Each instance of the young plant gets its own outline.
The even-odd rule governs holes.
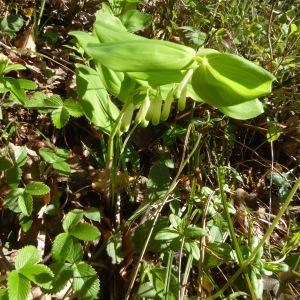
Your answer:
[[[90,241],[97,240],[100,236],[99,230],[93,225],[83,222],[83,216],[91,220],[98,220],[99,222],[100,217],[99,213],[89,210],[85,211],[77,209],[74,209],[67,214],[63,221],[63,226],[64,232],[56,236],[52,246],[52,256],[55,261],[50,267],[55,274],[55,278],[53,281],[53,288],[47,291],[50,293],[55,293],[61,290],[71,281],[73,292],[82,299],[97,299],[97,296],[100,290],[100,283],[96,271],[87,263],[83,261],[83,249],[80,241]]]
[[[37,86],[33,81],[25,79],[17,79],[6,75],[12,71],[17,71],[27,69],[23,65],[19,64],[12,64],[5,58],[0,58],[0,93],[10,93],[10,98],[7,99],[4,104],[7,106],[10,106],[15,103],[24,105],[27,99],[26,95],[24,90],[35,90]],[[1,110],[0,115],[2,115]]]
[[[45,171],[46,170],[48,165],[50,165],[53,169],[62,174],[67,176],[70,174],[71,170],[70,166],[67,162],[67,161],[69,157],[69,153],[63,149],[53,149],[42,147],[43,148],[39,148],[38,152],[39,154],[44,160],[40,165],[40,169]]]
[[[19,250],[15,260],[15,270],[10,271],[7,277],[7,289],[0,291],[1,299],[16,300],[27,300],[31,289],[32,283],[42,288],[48,289],[51,288],[52,281],[54,276],[53,272],[46,266],[40,263],[41,259],[41,256],[38,250],[33,246],[26,246]]]
[[[44,94],[45,93],[37,92],[33,94],[30,100],[26,100],[25,107],[30,108],[36,109],[43,113],[51,113],[51,119],[53,124],[56,128],[60,129],[65,126],[68,122],[71,116],[77,118],[83,115],[81,107],[78,102],[70,98],[63,101],[60,96],[54,95],[49,97]]]

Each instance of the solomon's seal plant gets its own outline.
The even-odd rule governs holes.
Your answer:
[[[236,119],[247,119],[255,117],[263,112],[263,106],[258,98],[270,93],[274,76],[259,66],[239,56],[226,53],[221,53],[213,49],[201,48],[197,51],[189,47],[166,41],[145,38],[128,32],[120,20],[104,5],[102,9],[97,14],[92,34],[78,31],[70,33],[77,38],[79,44],[93,61],[96,70],[78,65],[77,72],[77,80],[79,88],[83,87],[83,67],[85,75],[97,74],[99,78],[93,78],[105,91],[100,92],[98,101],[102,107],[100,115],[105,115],[108,123],[94,122],[106,131],[111,131],[112,121],[118,120],[118,130],[125,133],[129,128],[134,117],[136,123],[146,127],[150,120],[154,126],[162,120],[166,120],[170,114],[172,103],[177,100],[178,110],[184,110],[187,97],[199,102],[205,102],[217,108],[225,114]],[[90,105],[82,105],[86,115],[91,121],[99,119],[91,111],[91,106],[95,107],[95,101],[90,100]],[[108,100],[110,94],[124,102],[123,108],[119,114],[115,105]],[[85,102],[90,83],[86,83],[85,90],[78,91]]]

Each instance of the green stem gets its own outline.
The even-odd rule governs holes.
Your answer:
[[[287,197],[283,205],[274,219],[271,225],[265,234],[251,254],[244,262],[243,264],[233,275],[227,282],[218,292],[211,296],[206,299],[211,300],[212,300],[217,298],[221,296],[228,287],[232,285],[232,284],[240,275],[243,271],[252,261],[261,247],[263,246],[266,241],[271,235],[273,231],[279,222],[281,218],[287,209],[294,195],[297,191],[297,190],[300,186],[300,177],[299,177]]]
[[[226,220],[228,224],[230,234],[233,244],[237,257],[240,266],[243,266],[244,261],[243,258],[240,248],[239,244],[236,237],[234,228],[232,220],[229,211],[228,207],[228,203],[226,197],[223,186],[224,176],[222,171],[220,167],[218,167],[217,170],[217,175],[220,191],[222,203],[225,214]],[[256,299],[252,285],[249,277],[247,273],[245,271],[244,274],[249,291],[252,299]]]

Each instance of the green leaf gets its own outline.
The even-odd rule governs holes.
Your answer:
[[[4,33],[8,33],[10,34],[18,32],[23,26],[24,22],[22,16],[18,15],[6,15],[2,20],[0,24],[0,28]]]
[[[70,175],[71,171],[70,165],[66,162],[62,161],[61,162],[57,162],[53,163],[53,168],[60,173],[66,175],[66,176]]]
[[[53,294],[57,293],[63,289],[66,285],[68,281],[72,278],[73,272],[69,265],[64,263],[65,262],[56,262],[56,263],[50,265],[51,270],[55,275],[52,281],[52,287],[50,291],[52,295]]]
[[[179,235],[178,231],[172,228],[165,228],[161,230],[155,235],[155,240],[169,240],[174,239],[178,237],[179,237]]]
[[[9,77],[5,77],[5,87],[8,88],[11,93],[15,98],[14,100],[18,100],[16,102],[23,104],[25,104],[26,100],[27,100],[26,96],[17,79]]]
[[[288,272],[289,268],[289,266],[287,264],[283,263],[266,263],[266,262],[263,264],[263,268],[266,270],[273,272]]]
[[[75,239],[67,233],[62,233],[58,235],[57,235],[53,243],[52,248],[52,254],[55,260],[60,261],[68,261],[72,263],[76,262],[81,260],[83,255],[83,251],[81,246],[78,240]]]
[[[44,105],[49,108],[61,108],[63,105],[64,104],[63,101],[59,95],[54,95],[50,97],[45,99],[44,101]]]
[[[165,193],[165,192],[168,188],[170,181],[170,177],[169,170],[166,166],[163,161],[158,161],[150,168],[149,178],[147,182],[147,186],[150,200],[155,200]]]
[[[77,88],[79,96],[81,106],[85,115],[90,122],[99,127],[106,133],[110,132],[112,126],[114,122],[117,118],[119,114],[119,110],[113,103],[110,99],[108,93],[107,93],[103,84],[100,79],[99,74],[94,70],[90,68],[83,65],[77,64],[76,67],[76,76]]]
[[[78,295],[83,299],[96,299],[98,298],[98,294],[100,290],[100,283],[98,278],[97,273],[91,266],[83,262],[79,262],[81,263],[76,264],[73,266],[74,276],[73,284],[73,289],[77,295]]]
[[[84,216],[90,220],[98,222],[100,222],[101,218],[101,215],[99,209],[95,207],[89,207],[91,208],[87,208],[84,212]]]
[[[270,124],[269,128],[268,128],[266,136],[269,143],[270,142],[278,140],[282,133],[282,131],[274,124]]]
[[[12,300],[27,300],[29,295],[31,286],[30,281],[26,279],[23,275],[14,270],[9,273],[7,278],[8,290],[9,299]]]
[[[90,224],[84,223],[79,223],[74,227],[70,229],[69,233],[73,236],[81,240],[91,241],[94,240],[98,239],[100,236],[100,231],[94,226]]]
[[[21,147],[17,146],[14,150],[14,161],[17,166],[20,167],[24,166],[25,162],[26,164],[27,156],[27,148],[24,146]]]
[[[71,116],[77,118],[82,116],[83,114],[82,108],[81,107],[79,103],[73,99],[70,98],[64,101],[64,108],[67,109],[67,110],[70,115]]]
[[[295,248],[300,244],[300,232],[296,232],[291,239],[288,240],[287,243],[286,243],[281,251],[282,254],[286,254],[293,250]]]
[[[9,290],[5,289],[0,288],[0,300],[9,300],[8,295],[8,291]]]
[[[33,81],[25,79],[18,79],[18,82],[21,89],[28,90],[35,90],[37,88],[37,84]]]
[[[122,249],[122,236],[120,232],[116,232],[109,238],[107,242],[106,251],[108,255],[111,259],[112,260],[112,264],[119,264],[123,261],[124,257],[124,255]]]
[[[22,229],[22,231],[26,233],[31,227],[33,222],[32,218],[29,216],[25,216],[27,215],[20,214],[19,217],[19,223]]]
[[[200,252],[198,244],[194,241],[185,241],[184,246],[187,252],[192,255],[195,260],[199,260],[200,258]]]
[[[40,253],[36,247],[29,245],[30,246],[26,246],[19,250],[16,258],[15,263],[16,270],[19,270],[26,266],[31,266],[36,264],[41,260],[41,256]]]
[[[63,228],[65,232],[68,232],[79,223],[82,218],[84,213],[82,210],[78,209],[73,209],[75,210],[70,211],[66,216],[63,221]]]
[[[36,264],[38,265],[32,265],[26,266],[19,270],[19,273],[23,275],[29,280],[33,282],[37,285],[44,288],[49,289],[51,288],[51,282],[54,276],[53,272],[46,266],[41,264]]]
[[[44,195],[49,193],[50,192],[50,188],[45,184],[41,182],[30,182],[25,188],[25,192],[31,195],[38,196]]]
[[[178,281],[175,276],[171,273],[169,290],[167,294],[167,295],[164,295],[165,286],[166,278],[166,272],[167,274],[166,268],[156,267],[152,269],[148,273],[147,275],[150,281],[156,292],[156,295],[157,299],[162,299],[166,296],[166,300],[167,299],[170,300],[174,300],[178,299],[178,294],[177,296],[178,290]]]
[[[140,12],[140,11],[133,9],[132,10],[128,10],[123,14],[122,14],[120,19],[129,32],[133,32],[145,29],[146,28],[151,25],[152,20],[152,16],[149,14]]]
[[[184,232],[184,236],[190,238],[198,238],[204,236],[208,236],[208,232],[205,229],[194,226],[190,226],[186,228]]]
[[[24,193],[24,189],[22,188],[16,188],[12,190],[7,194],[7,195],[4,200],[4,206],[8,208],[14,212],[16,213],[20,213],[21,212],[19,207],[18,204],[18,200],[19,196],[23,194]]]
[[[4,157],[0,157],[0,172],[1,172],[10,168],[13,166],[11,162],[8,159]]]
[[[38,153],[39,151],[39,154],[43,159],[49,163],[52,163],[64,161],[69,158],[69,156],[68,151],[66,151],[63,149],[58,149],[54,150],[49,148],[46,148],[42,147],[44,148],[39,148]]]
[[[192,85],[194,90],[202,100],[216,107],[231,106],[239,104],[265,95],[270,93],[272,83],[275,79],[275,77],[264,69],[245,59],[236,55],[220,53],[210,53],[199,57],[199,66],[194,72],[192,79]]]
[[[219,107],[219,110],[226,115],[235,119],[245,120],[248,119],[254,118],[263,113],[264,111],[263,105],[258,99],[254,99],[254,100],[247,101],[236,105],[230,106]]]
[[[250,276],[251,281],[254,291],[255,295],[257,299],[262,299],[263,291],[263,280],[261,276],[255,268],[254,267],[251,271]]]
[[[31,195],[27,193],[24,193],[18,197],[18,205],[22,213],[26,216],[30,216],[32,214],[33,208],[33,200]]]
[[[128,72],[162,71],[165,70],[180,70],[188,68],[193,63],[193,59],[195,52],[193,49],[185,46],[166,41],[142,39],[144,40],[135,40],[128,42],[116,42],[100,44],[88,44],[88,50],[94,59],[105,66],[115,71]]]
[[[52,111],[51,116],[52,121],[54,126],[59,129],[60,129],[66,125],[69,120],[70,116],[69,112],[68,111],[65,107],[61,107]]]
[[[8,65],[7,65],[4,71],[4,74],[6,74],[12,71],[26,70],[26,67],[21,64],[10,64]]]
[[[6,174],[5,179],[7,183],[8,183],[11,188],[15,188],[19,185],[20,179],[21,181],[23,171],[22,170],[20,167],[16,166],[9,168],[6,172]]]

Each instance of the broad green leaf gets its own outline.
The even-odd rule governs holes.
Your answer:
[[[167,70],[180,70],[188,68],[193,63],[193,59],[195,55],[195,51],[191,48],[181,45],[166,41],[142,39],[144,40],[139,40],[127,42],[116,42],[100,44],[88,44],[88,51],[96,61],[115,71],[128,72],[162,71]]]
[[[254,118],[263,113],[264,111],[263,104],[257,99],[253,99],[255,100],[246,101],[246,102],[231,106],[227,106],[219,107],[218,109],[223,113],[228,116],[233,118],[236,119],[244,120]]]
[[[27,98],[17,79],[9,77],[5,77],[4,80],[5,84],[5,88],[8,88],[11,93],[15,98],[17,101],[18,102],[24,105],[26,102]]]
[[[146,28],[151,25],[152,20],[152,16],[150,14],[144,13],[134,9],[130,9],[125,12],[125,13],[121,15],[120,19],[129,32],[133,32],[145,29]]]
[[[184,232],[184,236],[190,238],[198,238],[204,236],[208,236],[208,232],[205,229],[190,225],[190,226],[186,228]]]
[[[122,236],[120,232],[116,232],[109,238],[107,242],[106,251],[108,255],[111,259],[112,260],[112,264],[119,264],[123,261],[124,257],[124,255],[122,249]]]
[[[24,193],[18,197],[18,205],[22,213],[26,216],[30,216],[32,214],[33,208],[33,200],[31,195],[27,193]]]
[[[45,184],[41,182],[30,182],[25,188],[25,192],[31,195],[38,196],[44,195],[49,193],[50,192],[50,188]]]
[[[199,57],[199,66],[194,72],[192,79],[192,85],[194,90],[202,100],[216,107],[231,106],[236,105],[265,95],[271,92],[272,81],[276,80],[274,76],[259,66],[241,57],[232,54],[216,53],[212,53]]]
[[[4,71],[4,74],[8,73],[12,71],[26,70],[26,67],[21,64],[10,64],[8,65],[7,65]]]
[[[96,68],[100,78],[102,84],[108,92],[114,96],[119,98],[121,101],[126,102],[129,97],[133,94],[135,94],[136,90],[137,82],[130,77],[125,74],[121,72],[116,72],[111,70],[100,64],[97,64]]]
[[[79,96],[81,106],[86,117],[95,125],[100,127],[106,133],[110,132],[112,125],[117,118],[119,114],[119,110],[113,103],[110,99],[108,94],[105,89],[99,77],[99,74],[94,70],[86,66],[77,64],[76,67],[76,74],[77,88]]]
[[[63,228],[65,232],[68,232],[79,223],[82,218],[84,214],[83,210],[75,209],[71,211],[66,215],[66,216],[63,221]]]
[[[31,108],[44,108],[45,106],[45,99],[47,99],[48,98],[46,94],[42,92],[36,92],[32,95],[31,99],[27,99],[25,105],[26,107]]]
[[[94,240],[98,239],[100,236],[100,231],[94,226],[90,224],[84,223],[79,223],[74,227],[72,227],[69,231],[70,234],[75,237],[81,240],[91,241]]]
[[[18,273],[17,271],[13,270],[8,275],[7,282],[9,299],[12,300],[27,300],[29,295],[31,286],[30,281],[23,276],[23,275]]]
[[[22,177],[23,172],[22,169],[17,166],[14,166],[6,171],[6,174],[5,179],[9,186],[13,189],[17,188]]]
[[[167,189],[170,182],[170,177],[169,170],[166,166],[163,161],[157,161],[151,168],[150,170],[149,177],[147,182],[147,186],[150,200],[155,200],[161,196],[163,194],[164,194]]]
[[[63,101],[59,95],[54,95],[50,97],[45,99],[44,104],[46,107],[51,108],[59,108],[63,106]]]
[[[59,162],[60,161],[64,161],[65,159],[64,157],[60,157],[56,152],[57,151],[51,150],[53,149],[42,147],[44,148],[39,148],[38,153],[39,151],[39,154],[43,159],[49,163]]]
[[[21,89],[28,90],[35,90],[37,88],[37,84],[33,81],[25,79],[18,79],[18,83],[19,83]]]
[[[54,162],[53,164],[53,168],[60,173],[61,173],[67,176],[70,175],[71,171],[70,165],[66,162],[62,161],[60,162]]]
[[[98,43],[99,41],[97,37],[89,33],[80,31],[73,31],[69,32],[69,35],[74,36],[77,40],[79,44],[83,49],[86,54],[90,56],[91,56],[87,47],[87,44],[90,43]]]
[[[16,270],[19,270],[26,266],[32,266],[36,264],[41,260],[41,256],[39,251],[36,247],[29,245],[30,246],[26,246],[19,250],[16,258],[15,263]]]
[[[19,223],[22,229],[22,231],[26,233],[31,227],[33,222],[32,218],[29,216],[23,215],[22,212],[19,216]]]
[[[184,75],[180,70],[175,71],[177,70],[168,71],[170,70],[167,70],[163,71],[158,71],[138,72],[130,72],[126,73],[132,78],[139,80],[148,81],[151,86],[164,85],[172,83],[179,82],[183,79]]]
[[[64,104],[64,108],[67,109],[68,112],[70,116],[77,118],[82,116],[83,114],[82,107],[81,109],[80,103],[70,98],[66,100],[65,99],[63,106]]]
[[[17,146],[14,150],[14,159],[15,163],[18,167],[22,167],[26,162],[27,158],[27,148],[24,146],[21,147]]]
[[[165,295],[164,294],[166,278],[166,274],[167,272],[165,268],[158,267],[154,267],[147,275],[150,281],[156,292],[156,297],[159,299],[163,299]],[[174,300],[178,299],[178,281],[175,276],[171,273],[170,280],[170,285],[168,293],[166,299],[170,300]]]
[[[154,227],[152,236],[151,236],[148,248],[148,251],[155,252],[155,253],[160,252],[162,251],[163,247],[163,245],[167,242],[163,241],[160,241],[155,239],[156,234],[161,230],[169,225],[169,219],[165,217],[160,217],[156,223]],[[150,231],[153,226],[153,220],[147,220],[146,222],[139,226],[137,228],[134,233],[133,239],[134,247],[137,251],[142,251],[142,248],[148,236]]]
[[[128,32],[126,28],[122,23],[119,18],[107,13],[98,12],[96,15],[96,21],[94,24],[94,31],[96,34],[100,42],[104,43],[111,42],[117,42],[133,40],[141,40],[146,39],[142,37]]]
[[[72,243],[67,257],[66,256],[66,261],[71,262],[69,263],[74,263],[82,261],[83,257],[84,254],[83,249],[80,243],[80,241],[75,238],[74,238]]]
[[[187,252],[192,255],[195,260],[199,260],[200,258],[200,252],[198,244],[194,241],[185,241],[184,246]]]
[[[63,261],[67,258],[70,251],[70,248],[72,248],[74,243],[73,240],[73,238],[67,233],[61,233],[55,237],[55,239],[52,245],[52,254],[55,260],[59,261]]]
[[[178,231],[172,228],[165,228],[161,230],[155,235],[155,239],[158,240],[169,240],[174,239],[178,237],[179,237],[179,235]]]
[[[154,299],[157,293],[153,286],[151,282],[145,282],[139,286],[139,288],[137,292],[140,297],[148,299]]]
[[[100,222],[101,218],[101,215],[99,209],[95,207],[89,207],[91,208],[87,208],[84,212],[84,216],[90,220],[98,222]]]
[[[39,148],[38,153],[39,151],[39,154],[43,159],[49,163],[61,162],[64,161],[69,158],[69,152],[63,149],[53,149],[42,147],[44,148]]]
[[[182,219],[178,216],[174,214],[170,214],[169,219],[171,224],[174,228],[178,228],[182,222]]]
[[[98,278],[97,273],[91,266],[86,263],[82,262],[78,263],[73,266],[73,275],[74,277],[72,286],[75,293],[81,297],[81,299],[98,299],[98,294],[100,290],[100,282]]]
[[[54,126],[59,129],[60,129],[66,125],[69,120],[70,116],[69,112],[68,111],[65,107],[61,107],[52,111],[51,116],[52,121]]]
[[[8,159],[4,157],[0,157],[0,172],[1,172],[10,168],[13,166],[11,162]]]
[[[24,189],[22,188],[15,188],[8,193],[4,199],[4,206],[8,208],[14,212],[16,213],[20,213],[21,212],[19,207],[18,204],[18,200],[19,196],[20,196],[24,193]]]
[[[0,288],[0,300],[9,300],[8,295],[8,291],[9,290],[5,289]]]
[[[4,16],[0,24],[0,28],[3,33],[5,33],[12,34],[17,32],[23,27],[24,21],[21,15],[13,15],[11,14],[9,15]]]
[[[52,295],[53,294],[57,293],[63,289],[71,278],[73,274],[73,272],[68,264],[67,264],[63,262],[57,262],[50,265],[51,272],[52,271],[55,275],[52,281],[52,287],[50,291]]]
[[[57,235],[53,243],[52,248],[52,254],[55,260],[60,261],[65,261],[65,260],[72,263],[82,260],[83,255],[83,251],[82,246],[81,246],[79,241],[74,238],[67,233],[62,233],[58,235]]]
[[[26,266],[19,270],[19,273],[23,275],[29,280],[33,282],[37,285],[44,288],[49,289],[51,288],[51,282],[54,276],[53,272],[46,266],[41,264],[36,264],[38,265],[30,265]]]

